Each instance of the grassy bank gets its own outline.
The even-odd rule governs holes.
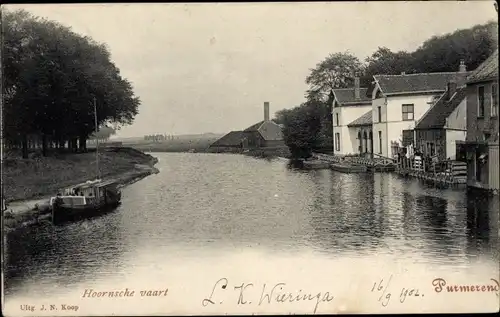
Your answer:
[[[3,176],[5,198],[8,203],[8,210],[4,215],[4,224],[6,228],[16,227],[23,223],[31,223],[37,221],[48,213],[47,197],[54,195],[62,189],[95,178],[96,172],[95,152],[59,155],[48,157],[39,157],[27,159],[22,159],[18,157],[12,157],[4,159]],[[99,152],[99,165],[101,173],[101,179],[116,179],[120,184],[125,185],[156,172],[154,165],[157,161],[154,157],[131,148],[107,148]]]
[[[86,153],[57,155],[46,157],[39,157],[27,159],[17,157],[5,158],[3,166],[3,180],[4,192],[7,202],[19,200],[26,200],[55,194],[62,188],[92,179],[96,177],[96,160],[95,151]],[[101,172],[101,178],[109,178],[135,170],[137,164],[154,165],[154,157],[129,148],[108,148],[99,152],[99,168]]]

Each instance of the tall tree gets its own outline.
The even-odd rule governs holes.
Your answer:
[[[321,128],[319,134],[318,140],[322,140],[323,148],[331,148],[333,143],[332,129],[331,105],[329,100],[332,89],[337,88],[344,88],[352,86],[354,77],[363,72],[363,66],[357,57],[347,52],[339,52],[330,55],[320,62],[314,68],[310,70],[310,74],[306,78],[306,82],[309,87],[305,95],[306,99],[316,106],[321,119],[319,124]]]
[[[331,54],[322,61],[317,64],[314,68],[310,70],[310,74],[306,78],[306,83],[310,86],[306,93],[306,98],[309,100],[315,100],[326,101],[332,88],[343,88],[351,86],[353,82],[353,74],[359,73],[363,70],[363,66],[357,57],[347,52],[336,53]]]
[[[498,22],[489,22],[489,23],[475,26],[468,29],[463,29],[440,36],[435,36],[423,43],[416,51],[412,53],[414,63],[413,68],[418,72],[440,72],[457,71],[461,59],[463,59],[469,70],[475,69],[492,54],[494,50],[498,48]]]
[[[321,146],[320,143],[321,115],[321,111],[320,104],[316,101],[308,101],[303,104],[290,110],[282,110],[280,113],[280,117],[283,121],[284,127],[283,132],[285,143],[289,148],[293,158],[309,158],[314,150]]]
[[[413,57],[410,53],[403,51],[393,52],[389,49],[385,47],[379,47],[373,54],[366,59],[366,66],[365,73],[371,75],[381,74],[390,75],[400,74],[401,72],[412,73],[416,71],[413,67]]]
[[[2,23],[4,32],[4,80],[5,110],[4,117],[6,137],[11,144],[22,144],[24,157],[27,157],[27,139],[30,134],[41,136],[43,143],[44,155],[48,138],[60,144],[68,143],[70,148],[75,151],[79,148],[76,141],[80,141],[79,149],[85,150],[86,138],[96,130],[94,115],[97,114],[98,126],[110,124],[116,128],[124,124],[130,124],[138,112],[139,98],[135,96],[130,82],[121,77],[119,70],[113,62],[107,47],[94,41],[90,38],[78,35],[69,28],[52,21],[38,18],[22,10],[5,12]],[[94,99],[97,106],[97,112],[94,111]]]

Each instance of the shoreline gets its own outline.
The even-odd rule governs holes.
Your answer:
[[[34,197],[22,200],[9,201],[7,208],[3,213],[2,222],[2,226],[5,231],[11,231],[36,224],[50,217],[49,200],[55,193],[51,195],[45,195],[38,197]],[[122,188],[137,182],[150,175],[159,173],[159,170],[155,166],[158,161],[157,158],[145,153],[142,154],[146,156],[150,156],[150,159],[146,162],[142,164],[134,164],[130,170],[122,173],[108,175],[102,178],[103,180],[110,179],[115,179],[119,184],[118,188]],[[75,181],[73,185],[79,183]]]

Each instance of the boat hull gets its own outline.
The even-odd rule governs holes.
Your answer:
[[[315,161],[303,161],[303,167],[306,169],[327,169],[329,168],[329,164],[330,163],[317,160],[313,160]]]
[[[350,165],[344,164],[331,164],[330,166],[332,170],[333,170],[346,173],[364,173],[368,171],[368,169],[366,166],[358,165],[354,165],[348,164]]]
[[[116,207],[120,205],[120,201],[112,202],[100,205],[76,206],[69,207],[65,206],[52,206],[52,222],[56,225],[95,217],[100,216],[109,212],[113,211]]]

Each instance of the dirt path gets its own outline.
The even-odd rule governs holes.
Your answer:
[[[16,201],[8,203],[7,207],[7,211],[10,211],[15,214],[18,213],[22,213],[27,211],[28,210],[33,210],[37,204],[39,206],[43,205],[48,204],[50,197],[51,196],[47,196],[47,197],[40,198],[32,200],[20,201]]]

